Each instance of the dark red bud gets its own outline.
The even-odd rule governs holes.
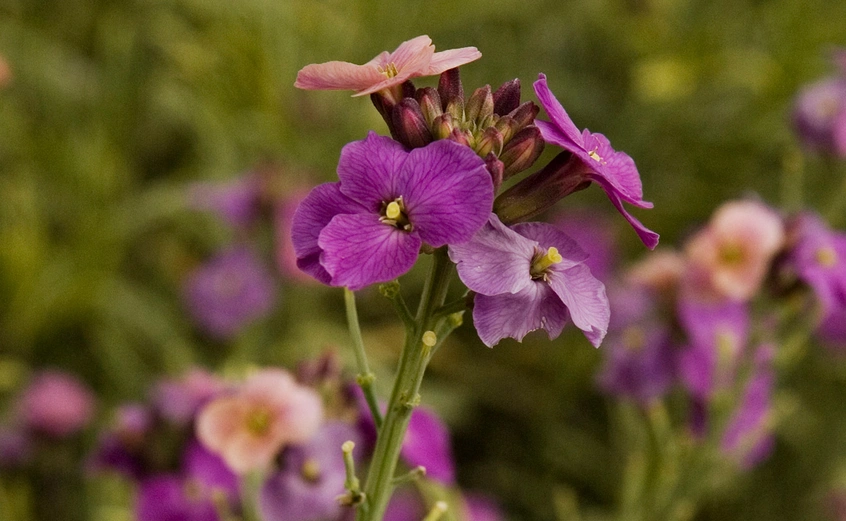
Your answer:
[[[517,124],[517,128],[522,128],[530,124],[532,124],[539,111],[539,107],[529,100],[520,105],[508,114]]]
[[[472,148],[475,141],[472,135],[468,132],[462,130],[458,128],[454,128],[450,134],[447,138],[448,139],[455,142]]]
[[[491,175],[494,187],[494,194],[498,191],[503,181],[504,164],[492,153],[489,153],[484,159],[487,170]]]
[[[437,90],[442,103],[442,109],[446,112],[450,104],[460,103],[463,112],[464,95],[463,86],[460,79],[459,69],[455,68],[446,71],[441,74]]]
[[[543,140],[539,129],[534,126],[530,126],[523,129],[516,134],[503,149],[500,158],[503,162],[505,166],[504,177],[506,179],[513,175],[529,168],[535,162],[542,152],[545,144]]]
[[[432,141],[432,137],[419,105],[414,98],[404,98],[395,107],[393,113],[393,123],[398,135],[398,141],[410,148],[415,148],[422,147],[428,144]]]
[[[493,93],[494,109],[494,113],[498,115],[504,115],[510,113],[519,106],[521,94],[520,83],[519,79],[515,79],[504,83]]]
[[[494,103],[490,86],[486,85],[475,90],[473,94],[467,102],[465,109],[465,120],[471,122],[476,121],[480,121],[493,114],[494,110]]]

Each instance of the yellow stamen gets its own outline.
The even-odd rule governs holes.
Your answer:
[[[315,482],[319,480],[321,471],[319,463],[313,458],[310,458],[305,460],[301,468],[301,474],[303,478],[307,481],[311,482]]]
[[[378,70],[388,78],[396,77],[399,73],[395,63],[392,62],[383,68],[379,67]]]
[[[601,163],[602,161],[602,157],[595,151],[597,150],[593,150],[589,152],[589,156],[594,160]]]
[[[836,251],[832,247],[829,246],[821,248],[816,251],[815,256],[816,261],[823,267],[830,268],[837,264],[838,258]]]
[[[401,214],[401,208],[397,201],[391,201],[387,206],[385,210],[385,214],[387,218],[392,219],[398,219]]]

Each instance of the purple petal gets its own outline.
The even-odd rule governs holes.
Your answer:
[[[559,269],[567,269],[583,262],[589,257],[575,241],[564,232],[549,224],[537,222],[530,222],[517,224],[513,227],[514,231],[527,238],[536,241],[543,250],[547,250],[551,247],[556,247],[563,259],[561,263],[554,265]]]
[[[575,325],[585,333],[585,335],[594,346],[598,347],[607,332],[610,318],[610,309],[604,286],[601,282],[591,275],[588,267],[582,264],[565,269],[557,269],[558,265],[551,266],[548,275],[549,285],[555,293],[566,306]]]
[[[318,237],[323,228],[337,215],[343,213],[365,213],[366,209],[341,193],[339,183],[326,183],[315,187],[301,203],[294,214],[291,231],[291,238],[297,259],[297,265],[302,270],[325,284],[330,284],[331,277],[319,262],[319,258],[322,251],[318,244]]]
[[[390,281],[409,271],[417,258],[421,242],[417,234],[403,231],[381,222],[377,214],[345,214],[335,216],[319,235],[318,243],[323,252],[320,257],[320,262],[331,276],[331,284],[335,286],[345,286],[354,291],[375,283]]]
[[[651,208],[653,204],[642,201],[642,185],[640,177],[633,159],[623,152],[617,152],[612,148],[608,139],[603,135],[598,133],[594,134],[585,129],[584,138],[587,149],[595,152],[602,160],[596,161],[591,158],[583,159],[595,173],[596,177],[603,178],[626,202],[644,208]]]
[[[365,140],[351,142],[342,148],[337,170],[340,181],[340,189],[343,194],[366,207],[370,211],[379,211],[383,203],[388,203],[401,194],[397,193],[397,180],[402,167],[409,155],[398,142],[370,131]]]
[[[482,159],[469,148],[447,140],[438,140],[425,147],[412,150],[404,166],[402,175],[397,184],[398,194],[403,196],[409,220],[426,243],[435,247],[467,241],[487,220],[493,205],[493,183]]]
[[[560,299],[545,282],[534,282],[515,294],[506,293],[494,296],[476,295],[473,313],[474,323],[480,338],[488,347],[492,347],[505,337],[510,337],[520,341],[530,332],[539,329],[545,329],[551,341],[559,335],[567,321],[567,309]]]
[[[192,440],[185,450],[183,467],[186,473],[198,484],[202,484],[209,494],[224,493],[232,502],[237,501],[239,494],[238,478],[220,457],[206,449],[198,440]]]
[[[530,272],[531,264],[537,243],[524,237],[503,225],[495,214],[491,214],[488,222],[467,242],[450,245],[449,252],[451,260],[457,264],[458,275],[468,288],[484,295],[495,295],[503,293],[517,293],[532,283]]]
[[[533,84],[535,92],[541,104],[556,127],[552,127],[545,124],[543,126],[537,123],[546,123],[541,121],[535,122],[540,129],[544,138],[547,139],[547,133],[554,128],[560,135],[570,142],[571,146],[580,148],[584,148],[584,144],[581,134],[563,107],[551,92],[547,83],[546,75],[541,73],[538,80]],[[569,149],[565,144],[552,141],[560,146]]]
[[[401,449],[401,455],[405,462],[414,467],[420,465],[426,468],[426,476],[449,486],[455,482],[455,473],[449,432],[446,426],[433,411],[424,407],[418,407],[413,411],[406,436]]]
[[[189,493],[189,484],[179,477],[171,475],[162,475],[146,480],[141,483],[136,497],[135,512],[138,521],[218,521],[218,515],[213,503],[207,496]]]
[[[609,189],[604,183],[600,183],[612,203],[623,217],[627,220],[634,229],[641,240],[649,249],[654,249],[658,244],[660,236],[654,232],[645,227],[638,219],[633,216],[624,208],[619,196],[613,189]]]

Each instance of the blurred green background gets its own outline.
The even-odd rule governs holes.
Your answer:
[[[652,210],[637,213],[669,246],[678,243],[722,201],[752,192],[785,209],[829,207],[846,169],[841,163],[802,153],[789,125],[792,99],[800,85],[833,73],[828,52],[846,44],[846,3],[829,0],[581,0],[577,1],[471,0],[350,1],[294,0],[219,2],[196,0],[0,0],[0,54],[7,60],[12,76],[0,91],[0,398],[9,399],[34,367],[53,366],[73,371],[96,389],[104,406],[141,397],[152,380],[199,363],[222,370],[248,363],[292,363],[333,344],[346,356],[347,339],[339,291],[279,281],[284,290],[276,312],[230,342],[216,342],[198,333],[185,314],[179,287],[192,268],[234,237],[216,221],[185,208],[188,183],[233,179],[259,165],[276,164],[290,190],[332,179],[341,146],[385,125],[368,100],[340,92],[303,92],[292,87],[297,70],[308,63],[339,60],[361,63],[419,34],[429,34],[439,50],[475,45],[484,58],[462,68],[465,89],[521,78],[525,99],[535,99],[530,85],[541,71],[578,126],[603,133],[636,160]],[[517,519],[570,519],[573,496],[589,507],[607,508],[614,500],[619,463],[603,447],[607,411],[591,380],[600,356],[573,334],[550,344],[536,337],[522,346],[509,341],[487,351],[466,326],[435,360],[423,400],[435,404],[455,429],[462,483],[495,494]],[[821,434],[845,423],[839,408],[845,370],[828,368],[813,390],[796,376],[795,393],[826,397],[807,429],[795,435],[805,444],[790,447],[741,486],[705,507],[700,519],[808,519],[809,506],[835,476],[844,445]],[[364,327],[385,393],[401,330],[379,295],[365,293],[360,304]],[[572,196],[564,205],[589,206],[598,213],[615,214],[602,193],[594,188]],[[624,260],[643,255],[636,236],[616,217]],[[412,293],[419,282],[413,273],[406,285]],[[833,224],[846,225],[846,215],[833,215]]]

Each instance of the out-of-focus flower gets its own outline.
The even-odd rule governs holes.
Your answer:
[[[840,351],[846,351],[846,306],[829,312],[823,319],[816,332],[817,336],[824,342],[830,346]]]
[[[215,495],[225,497],[230,504],[237,504],[240,490],[237,475],[233,473],[221,458],[207,449],[197,439],[192,439],[184,449],[182,467],[183,472],[194,486],[201,486],[204,494],[210,497]]]
[[[846,156],[846,70],[843,75],[829,78],[813,83],[803,88],[797,96],[793,113],[793,120],[796,131],[799,137],[808,148],[841,156]]]
[[[326,423],[307,443],[288,447],[283,454],[282,467],[264,483],[259,496],[259,504],[262,516],[265,521],[319,521],[338,518],[343,510],[337,498],[345,492],[344,484],[346,477],[345,467],[341,447],[346,441],[358,442],[359,433],[350,425],[338,422]]]
[[[464,503],[467,511],[468,521],[500,521],[505,518],[498,504],[492,499],[486,496],[479,494],[471,493],[464,496]]]
[[[642,184],[634,161],[626,153],[614,151],[606,137],[602,134],[592,133],[586,129],[581,133],[572,121],[563,107],[551,92],[544,74],[540,74],[534,85],[535,92],[551,120],[550,122],[535,119],[535,124],[540,130],[545,141],[559,146],[571,153],[572,157],[562,167],[559,171],[538,172],[543,178],[547,175],[572,178],[565,184],[572,191],[590,182],[598,183],[618,210],[633,227],[645,245],[652,249],[657,245],[659,237],[626,211],[623,202],[642,208],[651,208],[652,204],[642,200]],[[530,185],[540,180],[530,177],[522,182]],[[559,199],[568,193],[556,194]]]
[[[493,197],[492,181],[483,161],[468,148],[443,140],[408,152],[397,142],[371,132],[365,140],[349,143],[342,151],[338,167],[339,182],[319,185],[307,196],[295,214],[292,232],[299,267],[322,282],[357,290],[374,283],[389,281],[405,273],[414,265],[423,242],[435,248],[468,240],[484,223],[490,213]]]
[[[519,340],[532,330],[545,329],[551,340],[560,334],[569,317],[594,346],[598,346],[607,332],[609,320],[609,309],[604,285],[592,276],[584,261],[588,257],[571,238],[551,225],[540,223],[525,223],[516,225],[511,229],[502,224],[493,213],[488,222],[470,241],[449,246],[450,258],[456,263],[459,276],[468,288],[476,292],[473,313],[474,323],[482,342],[491,347],[507,336]]]
[[[765,345],[758,348],[756,352],[751,375],[739,405],[722,436],[722,450],[736,458],[744,468],[751,468],[767,458],[774,448],[775,441],[772,433],[771,410],[771,396],[775,380],[775,376],[771,364],[774,351],[772,346]]]
[[[225,222],[230,225],[237,228],[249,228],[260,214],[263,183],[261,176],[257,173],[244,175],[232,181],[221,183],[197,183],[190,188],[189,195],[189,204],[195,209],[213,212]]]
[[[198,439],[211,451],[221,456],[230,468],[240,474],[268,467],[273,459],[285,445],[306,442],[315,433],[323,418],[323,407],[319,395],[311,389],[297,384],[289,373],[282,370],[266,369],[252,375],[233,394],[219,397],[208,403],[198,415],[196,427]]]
[[[598,384],[607,393],[617,396],[629,398],[644,406],[648,406],[652,401],[665,395],[673,383],[675,375],[675,352],[668,333],[663,327],[654,324],[633,324],[608,339],[605,351],[607,359],[598,377]]]
[[[686,263],[683,256],[678,252],[671,250],[655,251],[655,252],[628,270],[626,280],[630,283],[645,287],[659,293],[674,293],[685,271]]]
[[[401,456],[411,467],[422,466],[426,468],[426,477],[450,485],[455,483],[455,472],[449,432],[447,427],[433,411],[424,407],[417,407],[413,412],[410,420],[408,430],[401,449]]]
[[[150,398],[154,409],[159,416],[176,425],[185,425],[192,424],[197,413],[202,406],[212,398],[223,392],[228,385],[215,375],[203,369],[194,368],[178,379],[164,379],[154,386]]]
[[[20,397],[17,404],[17,414],[22,424],[27,430],[59,438],[71,435],[85,428],[93,417],[95,409],[95,397],[88,387],[71,374],[55,370],[45,370],[35,375]]]
[[[138,521],[221,521],[217,513],[217,509],[211,497],[198,485],[178,475],[159,475],[145,480],[141,483],[136,497],[135,514]]]
[[[409,487],[403,487],[397,489],[390,499],[382,521],[418,521],[424,518],[427,513],[423,499],[417,491]]]
[[[712,292],[717,298],[726,297],[740,301],[748,300],[757,292],[770,267],[770,263],[784,242],[784,231],[781,219],[772,209],[756,201],[747,200],[726,203],[715,212],[707,226],[699,232],[687,243],[686,254],[692,270],[698,271],[705,284],[704,292]],[[698,276],[693,272],[692,277]]]
[[[18,429],[8,427],[0,426],[0,470],[7,470],[20,467],[26,464],[29,460],[32,454],[32,444],[30,439],[25,432]]]
[[[802,213],[791,222],[789,235],[792,246],[788,254],[788,262],[800,280],[810,287],[820,302],[824,314],[828,314],[839,308],[846,307],[846,235],[832,231],[817,215],[810,213]]]
[[[235,247],[219,254],[190,275],[185,284],[184,293],[186,304],[192,317],[210,335],[223,339],[232,337],[250,322],[264,316],[272,309],[277,293],[274,280],[268,271],[249,249],[242,247]]]
[[[437,52],[429,36],[422,35],[401,44],[393,53],[383,52],[364,65],[358,65],[347,62],[337,61],[308,65],[298,72],[295,87],[308,90],[355,90],[354,96],[361,96],[400,85],[407,80],[415,77],[437,75],[445,71],[479,59],[482,55],[474,46],[445,51]]]

